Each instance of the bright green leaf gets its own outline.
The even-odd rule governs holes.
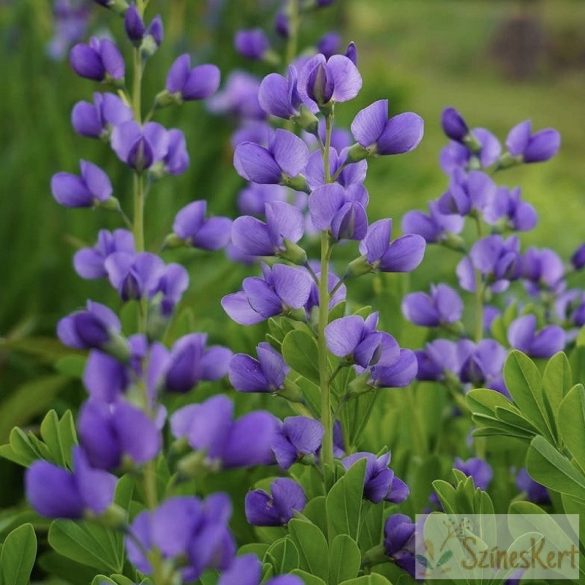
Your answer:
[[[329,585],[335,585],[349,579],[356,577],[361,566],[361,553],[357,544],[352,538],[345,534],[339,534],[333,540],[330,547],[329,564]]]
[[[37,541],[34,529],[31,524],[24,524],[11,532],[6,538],[3,544],[0,559],[0,567],[3,583],[6,585],[28,585],[33,567],[35,562],[37,549]]]
[[[309,333],[299,330],[295,330],[288,333],[285,337],[282,344],[282,353],[285,361],[292,369],[313,382],[319,383],[318,349],[316,341]]]
[[[288,525],[289,533],[297,547],[300,557],[300,568],[325,580],[328,578],[328,559],[329,555],[327,542],[324,535],[319,528],[310,522],[298,519],[292,519]]]

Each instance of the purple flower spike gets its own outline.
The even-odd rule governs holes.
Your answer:
[[[317,54],[306,62],[300,70],[298,87],[301,97],[313,103],[313,107],[322,107],[327,105],[331,102],[348,102],[357,96],[362,86],[362,78],[356,66],[348,57],[341,55],[334,55],[327,59],[323,54]]]
[[[165,269],[164,263],[158,256],[148,253],[141,253],[134,255],[121,252],[117,252],[108,256],[105,262],[105,267],[111,284],[118,292],[124,301],[143,298],[155,293]]]
[[[62,343],[67,346],[78,349],[97,349],[107,346],[121,331],[121,324],[116,314],[107,307],[99,303],[87,301],[87,310],[78,311],[60,320],[57,327],[57,334]]]
[[[81,519],[87,513],[102,515],[112,503],[117,479],[111,474],[90,467],[83,452],[80,448],[75,448],[73,454],[73,473],[42,460],[35,461],[26,472],[25,480],[26,498],[37,513],[48,518],[58,518]]]
[[[441,122],[443,130],[447,137],[454,141],[461,142],[469,135],[469,129],[462,115],[453,107],[444,109]]]
[[[236,323],[243,325],[252,325],[287,311],[302,308],[308,300],[312,289],[313,282],[309,274],[305,269],[297,268],[281,264],[277,264],[271,268],[263,267],[263,278],[251,277],[244,279],[242,291],[227,295],[222,299],[221,303],[224,310]]]
[[[178,212],[173,223],[173,230],[175,235],[191,246],[202,249],[212,251],[221,249],[226,247],[230,240],[230,234],[232,227],[232,223],[230,219],[225,217],[218,217],[206,218],[207,210],[207,201],[203,200],[190,203]]]
[[[80,135],[92,138],[102,138],[107,136],[115,126],[131,120],[133,116],[131,108],[124,103],[117,95],[110,93],[95,93],[93,103],[83,101],[76,104],[72,111],[71,121],[74,129]]]
[[[249,467],[259,465],[271,465],[274,461],[272,447],[278,427],[278,419],[266,411],[254,411],[234,421],[233,404],[226,396],[220,395],[211,398],[200,404],[193,404],[176,411],[171,418],[171,429],[176,438],[185,437],[194,450],[205,452],[209,464],[220,465],[224,468]],[[255,439],[250,442],[250,436]]]
[[[532,479],[525,468],[523,468],[518,471],[516,478],[516,484],[519,490],[525,493],[527,500],[536,504],[551,504],[550,496],[546,488]]]
[[[307,164],[309,156],[308,148],[305,142],[292,133],[282,129],[277,129],[268,148],[252,142],[242,142],[236,146],[234,157],[234,165],[239,175],[246,180],[261,184],[278,184],[288,179],[296,177],[303,172]]]
[[[250,216],[239,217],[234,222],[232,232],[232,242],[241,253],[251,256],[269,256],[278,255],[286,251],[287,242],[295,244],[302,238],[304,231],[304,218],[302,212],[296,207],[285,202],[265,203],[266,223]]]
[[[400,567],[406,571],[412,576],[415,577],[415,542],[416,524],[407,516],[403,514],[394,514],[387,518],[384,528],[384,548],[387,555]]]
[[[89,279],[103,278],[107,277],[107,272],[104,264],[109,255],[118,252],[133,254],[135,250],[133,234],[129,230],[119,229],[112,232],[105,230],[99,230],[96,246],[89,248],[83,248],[77,252],[74,257],[74,267],[76,271],[82,278]]]
[[[310,418],[299,416],[294,417],[289,417],[285,419],[276,436],[272,447],[278,464],[283,470],[287,470],[300,458],[307,455],[311,455],[315,456],[321,445],[324,432],[323,427],[320,422]]]
[[[419,266],[423,259],[426,246],[425,240],[418,234],[409,234],[391,241],[392,220],[387,220],[379,220],[371,224],[365,237],[360,244],[360,252],[364,255],[367,262],[373,270],[379,270],[383,272],[410,272]]]
[[[52,195],[58,203],[66,207],[78,208],[81,207],[92,207],[106,202],[112,195],[113,189],[109,178],[105,172],[95,164],[82,160],[80,163],[80,175],[75,175],[63,172],[58,173],[53,176],[51,182],[51,187]]]
[[[535,358],[549,358],[558,352],[563,350],[566,342],[565,333],[561,327],[556,325],[549,325],[537,331],[537,321],[535,315],[525,315],[512,322],[508,330],[508,340],[511,346],[522,351],[528,355]]]
[[[378,321],[378,313],[373,313],[365,319],[357,315],[353,315],[334,320],[325,327],[325,337],[329,351],[336,356],[351,360],[363,368],[378,364],[383,365],[393,364],[399,357],[400,352],[398,344],[392,336],[384,332],[378,332],[376,329]]]
[[[351,185],[346,189],[337,183],[332,183],[321,186],[314,190],[309,198],[309,209],[314,227],[320,230],[329,230],[334,240],[349,239],[360,240],[364,238],[368,229],[366,207],[368,199],[368,195],[363,185],[357,184]]]
[[[464,461],[460,458],[456,458],[454,465],[454,468],[462,472],[467,476],[472,478],[476,487],[484,491],[488,489],[493,477],[493,472],[491,467],[485,460],[478,458],[471,458]]]
[[[421,117],[411,112],[399,114],[388,119],[388,100],[384,99],[375,102],[357,114],[351,126],[352,133],[358,144],[375,154],[384,155],[392,155],[406,153],[416,148],[422,139],[424,132],[424,123]]]
[[[169,71],[166,82],[166,90],[177,99],[187,101],[206,99],[211,96],[218,90],[220,82],[220,74],[219,70],[215,65],[205,64],[191,68],[191,58],[188,54],[184,54],[175,61]]]
[[[384,500],[394,503],[400,503],[407,499],[409,493],[409,489],[407,485],[395,475],[393,471],[388,466],[390,459],[390,453],[377,457],[373,453],[362,452],[358,452],[343,459],[342,462],[346,470],[353,466],[359,460],[366,459],[366,468],[364,480],[364,497],[374,503],[379,503]]]
[[[306,496],[301,486],[293,480],[286,478],[274,480],[270,487],[271,494],[259,489],[248,492],[245,499],[245,512],[248,523],[257,526],[284,526],[294,517],[295,512],[302,512],[306,504]]]
[[[523,162],[528,163],[544,162],[555,156],[559,149],[561,141],[560,134],[555,129],[546,129],[533,133],[531,122],[528,120],[519,124],[512,129],[508,135],[506,142],[509,151],[512,156],[519,157]]]
[[[127,458],[135,464],[142,464],[153,459],[159,453],[162,443],[160,431],[154,421],[149,418],[143,411],[121,400],[111,404],[91,399],[81,408],[78,425],[81,444],[91,465],[97,469],[112,470],[117,469]]]
[[[371,381],[376,387],[385,388],[399,388],[408,386],[416,377],[418,372],[418,361],[415,353],[407,349],[401,349],[397,360],[391,363],[384,363],[380,362],[371,368]]]
[[[431,287],[430,295],[420,292],[410,294],[405,297],[402,304],[402,311],[406,318],[414,324],[426,327],[435,327],[442,325],[455,323],[460,320],[463,312],[463,303],[457,292],[450,286],[443,284]]]
[[[124,60],[117,46],[109,39],[100,39],[93,37],[88,44],[81,43],[73,47],[70,54],[70,63],[73,69],[79,76],[97,81],[107,81],[122,82],[125,75],[125,67]]]
[[[229,349],[219,346],[207,347],[207,334],[194,333],[185,336],[176,341],[170,353],[170,360],[166,372],[165,385],[168,390],[174,392],[187,392],[197,385],[200,381],[210,381],[217,380],[226,375],[232,354]]]
[[[255,29],[243,30],[237,32],[234,39],[234,45],[237,52],[243,56],[250,59],[257,60],[263,59],[266,54],[270,49],[270,44],[268,38],[263,30],[259,28],[255,28]]]
[[[236,354],[231,359],[228,373],[230,382],[237,391],[244,392],[277,392],[283,389],[285,379],[290,369],[284,361],[281,355],[266,342],[262,342],[257,347],[257,360],[245,354]]]

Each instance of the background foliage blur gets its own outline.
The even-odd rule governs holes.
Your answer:
[[[446,180],[437,163],[444,140],[438,123],[441,110],[447,105],[457,106],[474,126],[487,126],[502,138],[516,122],[530,116],[536,128],[552,126],[562,132],[562,152],[551,163],[507,172],[509,185],[523,184],[525,198],[539,209],[540,226],[527,236],[527,242],[553,246],[566,257],[585,237],[585,169],[582,146],[585,112],[585,2],[577,0],[340,0],[336,6],[321,12],[301,30],[308,42],[314,42],[327,30],[340,30],[344,41],[356,40],[365,85],[359,97],[341,112],[340,122],[348,124],[356,112],[375,99],[390,97],[392,112],[415,110],[426,119],[426,136],[420,148],[409,156],[372,165],[369,180],[372,219],[392,215],[396,227],[406,210],[423,207],[446,188]],[[0,105],[0,267],[0,443],[14,424],[33,424],[35,416],[51,407],[60,408],[78,402],[79,388],[51,366],[62,349],[51,339],[57,319],[89,298],[117,303],[106,282],[82,282],[73,272],[70,259],[76,246],[93,242],[98,228],[118,226],[117,219],[104,212],[68,211],[56,205],[49,192],[49,177],[58,170],[75,171],[79,157],[93,160],[109,172],[122,204],[129,199],[130,178],[104,145],[75,136],[68,121],[73,103],[90,97],[95,88],[90,82],[76,78],[65,61],[50,59],[46,48],[53,31],[52,3],[48,0],[1,0],[0,5],[0,69],[2,73]],[[203,103],[162,113],[161,122],[182,127],[187,136],[192,164],[188,172],[177,180],[160,182],[147,205],[147,227],[151,242],[163,240],[179,207],[194,199],[208,198],[212,213],[236,215],[235,200],[242,183],[231,166],[230,121],[207,113]],[[169,65],[178,52],[189,51],[197,61],[217,63],[225,76],[236,67],[251,68],[234,52],[232,39],[235,28],[265,26],[275,2],[268,0],[152,0],[153,10],[163,13],[168,37],[147,71],[147,103],[162,86]],[[254,334],[228,324],[219,307],[219,296],[236,288],[244,272],[217,255],[188,254],[180,257],[191,270],[192,286],[187,302],[197,327],[237,349],[247,346]],[[434,251],[414,278],[421,283],[453,276],[453,259],[444,250]],[[93,33],[106,31],[106,16],[88,0],[94,15],[89,29]],[[10,501],[13,489],[3,481],[0,497]],[[262,65],[252,66],[259,75],[269,71]]]

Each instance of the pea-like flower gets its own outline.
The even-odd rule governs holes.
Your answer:
[[[223,217],[206,217],[207,213],[207,201],[201,200],[192,202],[179,211],[176,216],[173,225],[173,229],[174,235],[188,245],[205,250],[212,251],[218,250],[226,247],[230,240],[232,226],[232,222],[229,218]]]
[[[258,558],[255,554],[244,554],[236,557],[228,569],[222,573],[218,581],[218,585],[260,585],[262,578],[262,569],[261,564]],[[270,578],[266,581],[266,585],[303,585],[303,581],[300,577],[290,574]]]
[[[582,270],[585,266],[585,244],[581,244],[574,252],[571,257],[571,264],[575,270]]]
[[[82,43],[75,45],[72,49],[70,55],[70,63],[73,69],[79,76],[101,82],[104,81],[118,83],[123,82],[125,74],[125,65],[123,57],[115,43],[108,39],[92,37],[88,44]]]
[[[239,119],[250,120],[262,120],[266,118],[266,114],[259,102],[259,88],[260,82],[258,78],[244,71],[233,71],[228,77],[222,89],[210,98],[207,102],[208,107],[212,112],[220,114],[229,114]]]
[[[273,316],[302,308],[308,300],[311,292],[313,282],[309,274],[305,269],[293,267],[281,264],[277,264],[270,268],[266,266],[262,267],[263,277],[249,277],[243,280],[242,291],[224,296],[221,302],[224,311],[237,323],[244,325],[251,325],[262,322]]]
[[[307,455],[316,455],[321,446],[324,432],[323,427],[319,421],[307,417],[299,416],[287,417],[283,422],[275,436],[272,447],[277,463],[282,469],[287,470],[300,458]]]
[[[205,99],[213,95],[219,87],[220,81],[220,71],[215,65],[207,64],[200,65],[192,68],[190,55],[184,54],[176,59],[169,71],[166,81],[166,90],[175,100],[182,101],[189,101]]]
[[[250,59],[257,60],[263,59],[270,50],[270,42],[265,32],[259,28],[252,29],[242,30],[236,32],[234,39],[234,45],[237,52],[243,56]]]
[[[516,485],[519,490],[524,493],[527,500],[536,504],[546,505],[551,503],[550,496],[547,488],[532,479],[526,469],[522,468],[518,472],[516,476]]]
[[[234,407],[232,401],[222,395],[217,395],[200,404],[193,404],[176,411],[171,418],[171,429],[176,438],[185,438],[193,449],[204,453],[210,465],[218,465],[224,468],[248,467],[259,465],[271,465],[274,461],[272,447],[278,427],[278,420],[271,414],[265,411],[255,411],[234,420]]]
[[[457,457],[454,464],[454,468],[462,472],[467,476],[472,478],[476,487],[484,491],[488,489],[493,477],[493,472],[491,467],[487,462],[480,458],[470,458],[466,460]]]
[[[111,182],[107,174],[98,166],[90,162],[82,160],[80,164],[80,175],[63,172],[57,173],[52,177],[51,186],[52,195],[58,203],[66,207],[78,208],[83,207],[92,207],[105,204],[111,198],[113,191]]]
[[[206,569],[226,570],[230,567],[235,557],[236,545],[229,528],[229,521],[232,511],[229,497],[222,493],[216,493],[203,500],[188,496],[177,496],[168,499],[153,511],[144,511],[137,515],[129,528],[131,536],[126,537],[126,546],[129,560],[143,573],[149,575],[153,573],[153,566],[145,553],[156,549],[164,560],[173,561],[180,569],[183,581],[190,582],[197,580]]]
[[[174,392],[186,392],[192,389],[201,381],[215,381],[226,375],[232,355],[230,350],[221,346],[207,346],[207,334],[199,333],[193,333],[184,336],[175,342],[171,350],[165,378],[165,386],[167,390]]]
[[[397,359],[391,363],[379,362],[370,368],[370,384],[379,388],[400,388],[408,386],[416,377],[418,370],[418,364],[416,356],[413,351],[406,349],[401,349]]]
[[[455,323],[460,320],[463,312],[463,303],[457,292],[450,286],[442,284],[431,287],[430,293],[417,292],[409,294],[404,298],[402,305],[402,311],[406,318],[414,324],[426,327],[436,327]]]
[[[118,292],[124,301],[140,299],[151,296],[155,293],[165,268],[164,262],[156,255],[146,252],[135,254],[117,252],[108,256],[105,262],[105,267],[111,284]]]
[[[530,293],[535,293],[541,288],[555,290],[562,289],[565,272],[564,264],[558,254],[551,249],[530,247],[525,251],[520,260],[520,271],[521,275],[527,282]]]
[[[463,143],[468,136],[470,131],[468,125],[459,111],[452,107],[449,107],[444,109],[442,114],[441,123],[445,135],[454,141]]]
[[[245,512],[248,523],[257,526],[284,526],[294,517],[295,512],[302,512],[306,504],[306,497],[303,489],[296,481],[286,478],[281,478],[273,481],[270,487],[270,493],[262,489],[258,489],[248,492],[245,499]]]
[[[396,503],[400,503],[407,499],[409,494],[409,489],[407,485],[395,475],[393,470],[388,467],[390,460],[390,454],[387,453],[378,457],[372,453],[362,452],[357,452],[343,459],[342,462],[346,470],[351,468],[354,464],[363,459],[366,459],[366,469],[364,479],[364,498],[369,500],[376,504],[385,501]]]
[[[465,357],[461,364],[461,368],[459,374],[460,378],[463,383],[470,383],[476,386],[484,386],[495,390],[506,396],[510,396],[504,382],[502,373],[505,361],[508,353],[502,345],[493,339],[483,339],[478,344],[469,343],[466,345],[460,342],[458,348],[464,352],[458,356],[463,357],[466,351],[469,352]],[[441,358],[435,352],[435,358]]]
[[[25,484],[26,496],[33,509],[42,516],[49,518],[57,518],[80,519],[87,515],[103,515],[112,504],[117,480],[115,476],[102,470],[93,469],[89,464],[86,457],[81,448],[76,447],[73,452],[73,471],[69,471],[43,460],[38,460],[32,463],[25,475]]]
[[[105,267],[105,262],[108,256],[116,252],[122,252],[132,254],[135,252],[134,240],[132,232],[124,229],[118,229],[111,232],[107,230],[99,230],[97,241],[94,247],[83,248],[77,251],[74,257],[73,263],[77,274],[83,278],[88,279],[104,278],[108,276]]]
[[[460,233],[464,226],[464,218],[458,215],[446,215],[440,212],[438,201],[432,201],[428,207],[428,214],[417,210],[407,212],[403,218],[402,225],[402,230],[407,233],[416,234],[424,238],[427,243],[436,243],[448,240],[451,235]]]
[[[474,212],[483,213],[493,205],[497,190],[496,186],[492,179],[485,173],[478,171],[473,171],[467,174],[457,171],[453,175],[449,189],[438,201],[438,210],[444,214],[455,214],[463,216],[467,216]]]
[[[136,6],[131,4],[126,11],[124,17],[124,27],[129,40],[135,45],[139,46],[143,39],[146,30],[146,26]]]
[[[108,136],[114,127],[128,121],[132,120],[133,115],[131,109],[121,98],[114,94],[110,93],[94,93],[93,99],[93,103],[84,101],[79,102],[73,107],[71,118],[72,125],[75,131],[80,135],[92,138],[103,138]]]
[[[325,34],[318,40],[316,48],[317,48],[317,52],[324,55],[326,59],[328,59],[335,54],[340,52],[341,44],[341,37],[339,33],[335,32],[329,32]]]
[[[443,170],[449,175],[457,170],[462,170],[466,171],[472,168],[477,168],[478,163],[483,168],[489,167],[498,161],[500,157],[502,149],[500,142],[491,132],[483,128],[473,128],[470,132],[464,145],[458,141],[452,141],[442,149],[440,156],[440,164]]]
[[[415,523],[407,516],[403,514],[393,514],[387,518],[384,527],[384,549],[386,554],[401,568],[414,577],[416,561],[415,554],[415,535],[417,527]]]
[[[285,184],[290,185],[290,181],[298,177],[304,170],[307,164],[309,156],[308,148],[305,142],[291,132],[277,128],[267,148],[253,142],[245,141],[237,144],[234,154],[234,165],[239,175],[246,180],[261,184]]]
[[[151,419],[141,410],[122,400],[111,403],[107,403],[95,399],[91,399],[85,403],[80,412],[78,423],[80,441],[89,462],[94,468],[108,470],[115,470],[128,460],[134,464],[143,464],[153,459],[159,453],[162,443],[160,430],[155,421]]]
[[[561,140],[559,132],[551,128],[538,131],[533,133],[531,121],[527,120],[512,128],[505,142],[511,156],[518,157],[523,163],[530,163],[543,162],[552,158],[559,151]]]
[[[485,211],[484,217],[487,222],[492,224],[503,222],[505,226],[515,231],[527,231],[531,230],[536,226],[538,218],[537,213],[533,206],[529,203],[521,199],[521,193],[520,188],[510,189],[501,186],[497,191],[492,203]]]
[[[237,391],[244,392],[262,392],[273,393],[283,389],[286,377],[290,369],[284,361],[281,355],[268,342],[262,342],[256,347],[257,360],[246,354],[236,354],[231,359],[228,373],[230,382]]]
[[[233,244],[241,253],[251,256],[271,256],[284,254],[289,246],[298,242],[304,234],[304,217],[300,209],[286,202],[272,202],[265,205],[266,222],[251,216],[241,216],[234,221],[231,235]]]
[[[418,115],[411,112],[401,113],[388,119],[388,99],[383,99],[375,102],[358,113],[352,122],[351,129],[353,135],[357,143],[368,152],[363,154],[394,155],[409,152],[416,148],[422,140],[424,132],[424,120]]]
[[[508,328],[508,341],[512,347],[520,350],[530,356],[536,358],[550,358],[556,353],[563,350],[566,342],[565,332],[559,325],[548,325],[539,330],[537,328],[537,320],[535,315],[525,315],[513,321]]]

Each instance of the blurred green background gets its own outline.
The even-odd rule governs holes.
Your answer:
[[[321,11],[302,26],[303,44],[312,45],[327,30],[339,30],[345,41],[356,40],[365,87],[357,99],[339,111],[339,121],[348,125],[357,111],[375,99],[389,96],[393,113],[412,109],[426,118],[426,137],[418,150],[406,156],[373,162],[368,180],[371,202],[371,219],[392,215],[396,226],[406,210],[425,207],[427,202],[441,194],[447,183],[438,165],[438,153],[445,142],[439,126],[440,111],[449,104],[460,109],[472,126],[488,127],[503,139],[510,127],[529,117],[537,128],[552,126],[561,131],[563,143],[560,155],[548,164],[510,171],[502,178],[511,185],[522,184],[525,198],[537,207],[541,220],[537,229],[525,237],[525,242],[553,246],[566,257],[585,237],[585,168],[582,145],[585,116],[585,3],[581,0],[340,0],[332,7]],[[117,305],[107,283],[80,281],[72,270],[71,257],[76,245],[93,242],[98,228],[118,226],[117,219],[107,213],[63,209],[56,204],[49,193],[50,175],[59,170],[76,171],[79,158],[91,159],[108,170],[122,204],[129,202],[130,176],[104,145],[74,135],[68,119],[74,102],[90,98],[95,86],[74,76],[66,62],[48,59],[46,47],[53,31],[52,4],[49,0],[0,1],[0,70],[2,74],[0,101],[0,269],[0,443],[12,424],[27,422],[50,406],[73,403],[80,397],[77,386],[55,398],[63,386],[36,385],[34,392],[20,385],[52,372],[52,365],[62,348],[49,338],[59,317],[82,304],[87,297]],[[208,114],[203,103],[163,112],[161,122],[182,128],[186,132],[193,165],[184,176],[160,181],[147,204],[147,234],[155,249],[168,231],[178,207],[194,199],[207,198],[213,213],[235,215],[235,200],[242,183],[231,166],[231,121]],[[179,52],[190,51],[198,62],[217,62],[225,76],[235,68],[251,68],[234,53],[232,39],[235,28],[270,25],[275,3],[265,0],[152,0],[153,10],[164,14],[168,38],[147,69],[147,102],[161,89],[168,66]],[[250,333],[227,323],[218,306],[219,295],[237,288],[243,273],[218,255],[181,254],[192,275],[192,289],[186,302],[192,309],[197,327],[209,331],[218,341],[238,331],[243,348]],[[434,277],[453,275],[453,258],[441,250],[426,261]],[[90,32],[103,31],[114,25],[113,35],[120,37],[120,22],[95,6]],[[15,412],[14,390],[27,397],[27,407]],[[267,66],[255,64],[252,69],[261,75],[271,71]],[[414,279],[428,280],[428,272]]]

